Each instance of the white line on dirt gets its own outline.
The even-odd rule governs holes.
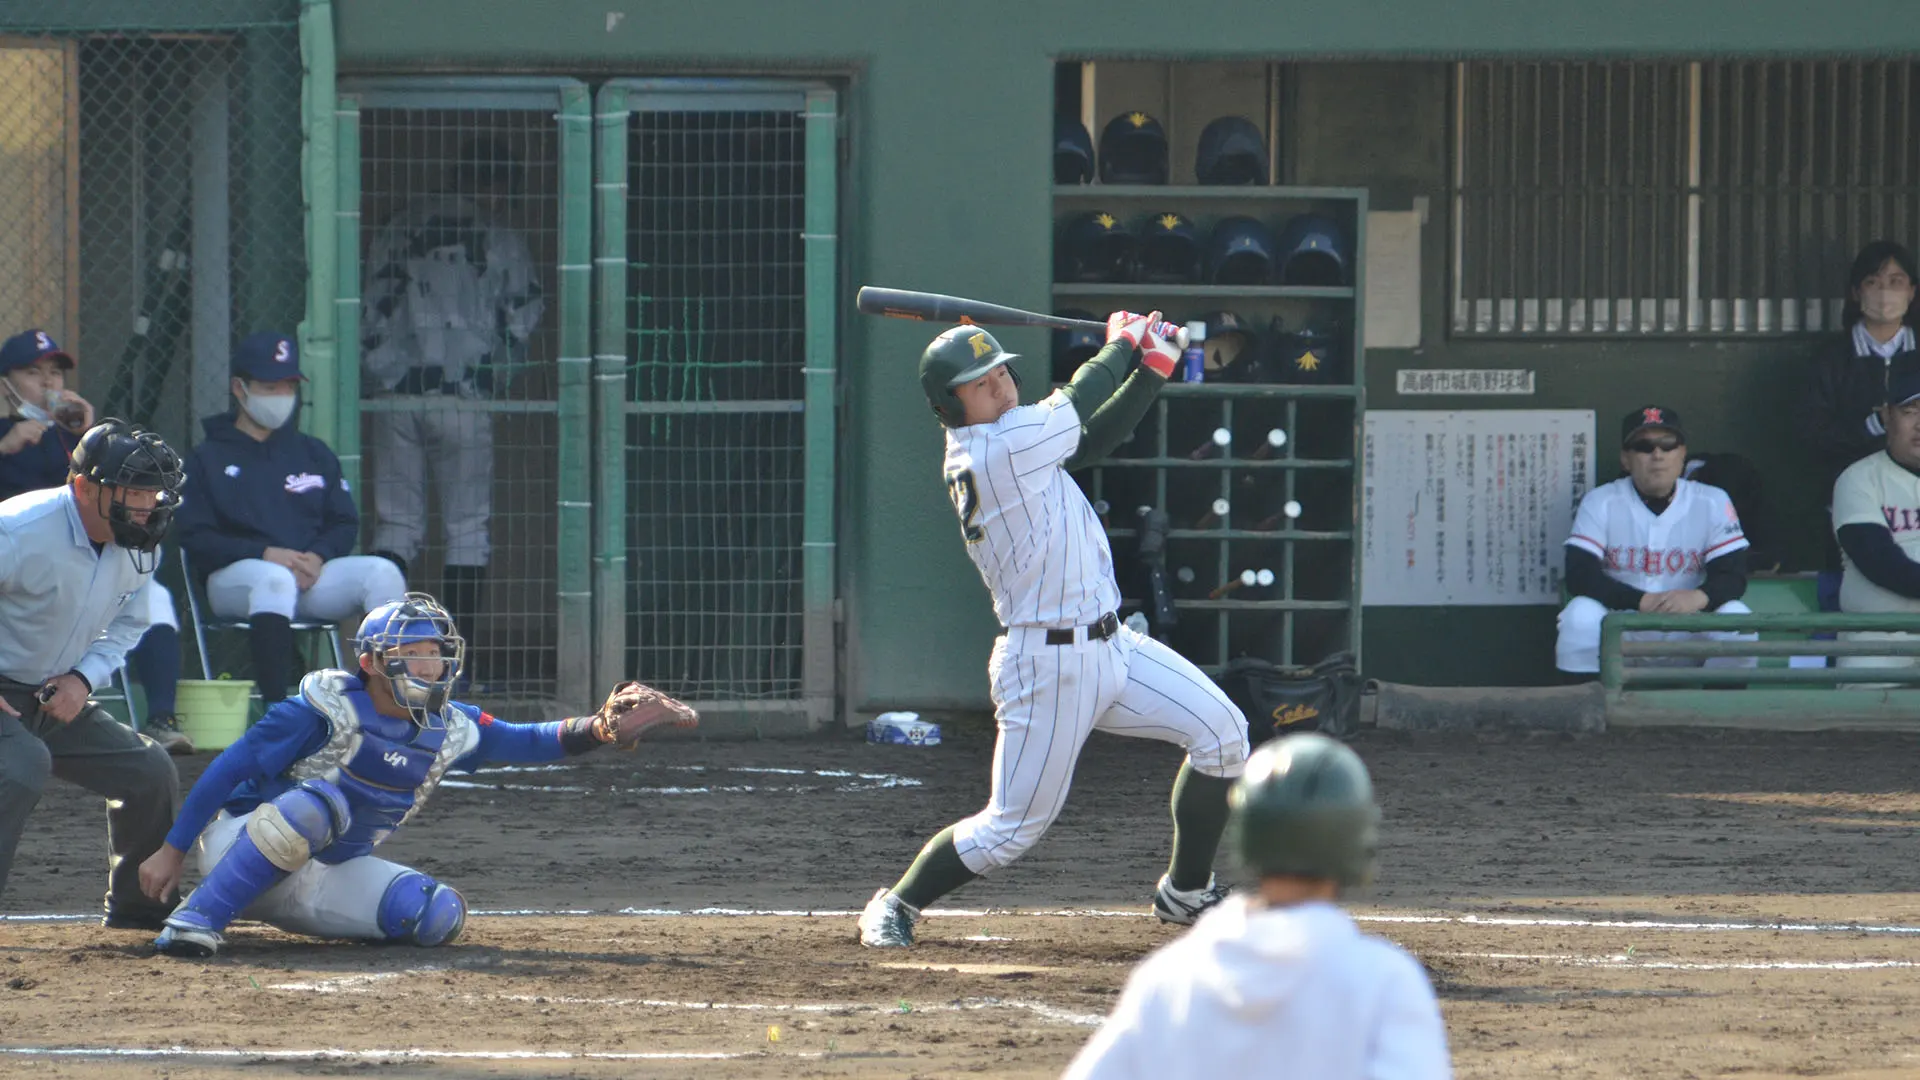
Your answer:
[[[367,1060],[380,1061],[437,1060],[725,1060],[766,1057],[820,1058],[819,1052],[778,1053],[754,1052],[607,1052],[508,1050],[504,1051],[452,1051],[411,1048],[358,1050],[341,1048],[267,1049],[194,1048],[174,1046],[170,1047],[0,1047],[0,1052],[22,1056],[67,1057],[205,1058],[241,1060]]]
[[[1754,931],[1777,932],[1897,934],[1920,934],[1920,926],[1870,925],[1842,923],[1729,922],[1676,921],[1668,920],[1623,920],[1541,917],[1390,915],[1355,915],[1355,921],[1395,924],[1453,924],[1498,927],[1552,927],[1659,930],[1690,932]]]
[[[1431,954],[1442,958],[1529,961],[1598,968],[1704,971],[1753,970],[1806,971],[1815,970],[1846,971],[1920,967],[1920,962],[1895,960],[1833,961],[1735,961],[1723,962],[1640,959],[1624,954],[1608,956],[1589,956],[1553,954],[1447,952]]]
[[[794,1013],[855,1013],[875,1015],[903,1015],[922,1012],[950,1012],[1006,1009],[1025,1011],[1050,1021],[1077,1026],[1097,1027],[1104,1019],[1099,1015],[1077,1012],[1042,1002],[990,997],[958,1000],[947,1004],[904,1004],[889,1006],[853,1002],[831,1003],[791,1003],[684,1001],[614,997],[585,997],[568,995],[443,993],[437,996],[445,1000],[660,1009],[665,1010]],[[268,984],[270,990],[327,994],[342,993],[383,993],[384,989],[373,984],[404,976],[440,973],[451,969],[444,965],[395,972],[342,976],[309,981]]]

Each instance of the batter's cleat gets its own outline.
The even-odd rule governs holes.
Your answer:
[[[903,902],[887,888],[881,888],[871,899],[859,919],[860,941],[863,946],[877,948],[905,948],[914,945],[913,927],[920,915],[919,911]]]
[[[1186,891],[1175,889],[1167,876],[1163,875],[1157,886],[1153,903],[1153,912],[1163,924],[1192,925],[1200,916],[1226,899],[1229,893],[1228,886],[1217,884],[1211,876],[1208,884],[1201,889]]]
[[[159,953],[177,958],[204,959],[214,956],[225,942],[221,933],[205,923],[204,918],[194,911],[182,909],[168,918],[164,928],[154,942]]]
[[[180,756],[194,754],[195,748],[190,738],[181,730],[175,717],[171,714],[160,714],[148,718],[140,727],[140,733],[151,739],[171,755]]]

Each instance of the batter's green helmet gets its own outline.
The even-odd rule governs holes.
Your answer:
[[[920,360],[920,380],[929,404],[942,423],[949,427],[962,426],[964,411],[953,389],[986,375],[995,368],[1015,359],[1017,355],[1004,352],[992,336],[978,326],[962,325],[945,331],[929,344]],[[1018,387],[1018,373],[1008,368]]]
[[[1358,756],[1343,743],[1320,734],[1302,732],[1264,744],[1250,757],[1243,775],[1229,793],[1229,833],[1234,851],[1248,870],[1261,875],[1288,875],[1332,879],[1344,887],[1369,883],[1374,870],[1380,816],[1367,769]]]

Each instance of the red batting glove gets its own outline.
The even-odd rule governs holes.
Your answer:
[[[1125,339],[1130,347],[1138,348],[1148,335],[1151,321],[1148,317],[1126,311],[1117,311],[1109,315],[1107,322],[1107,333],[1106,340],[1109,344],[1117,340]]]
[[[1181,354],[1181,348],[1178,340],[1169,340],[1156,334],[1149,334],[1143,345],[1141,365],[1167,379],[1171,378]]]

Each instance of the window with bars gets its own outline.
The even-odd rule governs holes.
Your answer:
[[[1821,331],[1838,327],[1848,264],[1855,250],[1872,239],[1920,240],[1920,132],[1915,127],[1920,61],[1801,61],[1474,63],[1457,64],[1454,83],[1453,332],[1469,336],[1755,334]]]

